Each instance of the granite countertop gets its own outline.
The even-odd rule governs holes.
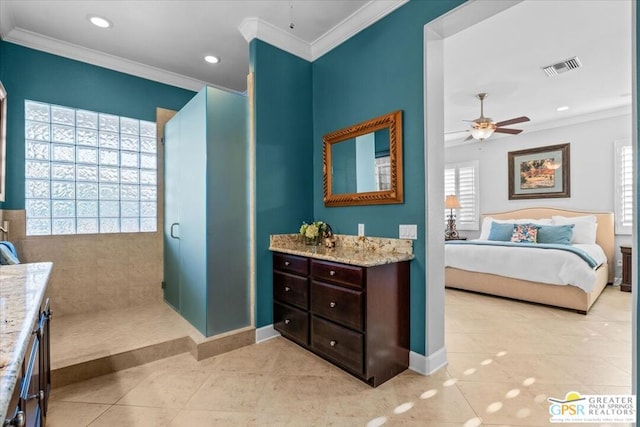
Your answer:
[[[0,411],[0,425],[2,425],[6,416],[12,395],[17,382],[30,338],[39,314],[40,306],[43,301],[52,267],[51,262],[0,266]]]
[[[411,260],[415,257],[412,250],[412,240],[400,239],[343,235],[336,235],[336,248],[328,248],[323,245],[311,246],[302,243],[298,234],[271,235],[269,251],[292,254],[364,267],[369,267],[386,264]]]

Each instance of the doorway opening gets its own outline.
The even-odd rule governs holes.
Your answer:
[[[425,57],[424,61],[425,89],[424,103],[425,109],[425,188],[427,192],[425,208],[427,229],[426,238],[426,335],[425,339],[426,361],[423,367],[427,373],[433,372],[447,363],[444,336],[445,305],[444,274],[443,214],[444,210],[444,95],[444,57],[445,53],[444,40],[453,35],[485,20],[519,3],[519,1],[472,1],[426,25],[424,33]],[[632,42],[633,46],[631,103],[633,110],[631,120],[632,126],[632,146],[635,153],[634,159],[633,183],[637,180],[636,166],[638,155],[637,130],[633,123],[637,123],[636,65],[635,47],[636,29],[636,4],[632,3]],[[632,331],[632,393],[637,393],[637,290],[634,289],[631,297],[632,311],[631,327]],[[634,214],[632,242],[636,242],[636,227]],[[634,259],[633,273],[634,283],[637,276],[637,267]],[[634,201],[638,198],[637,188]]]

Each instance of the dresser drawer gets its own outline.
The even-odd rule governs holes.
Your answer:
[[[342,366],[363,375],[364,357],[363,334],[355,332],[319,318],[312,316],[312,324],[311,331],[312,341],[311,345],[314,350],[334,360]]]
[[[286,273],[274,272],[273,277],[273,283],[274,299],[296,306],[305,310],[308,310],[308,278],[297,276]]]
[[[304,311],[280,304],[276,302],[274,305],[274,328],[282,334],[304,345],[309,345],[308,335],[309,325],[308,313]]]
[[[273,253],[273,265],[274,269],[291,272],[302,275],[308,275],[309,270],[307,258],[293,255],[278,253]]]
[[[311,312],[334,321],[343,325],[359,330],[363,330],[363,292],[338,286],[313,281],[311,285]]]
[[[362,267],[353,266],[344,264],[334,263],[326,261],[311,260],[311,273],[314,278],[355,287],[362,288],[363,276],[363,271]]]

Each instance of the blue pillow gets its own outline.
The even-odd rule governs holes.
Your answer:
[[[511,239],[514,228],[514,223],[502,223],[492,222],[491,228],[489,233],[488,240],[497,241],[510,241]]]
[[[538,231],[537,242],[540,243],[560,244],[564,244],[568,245],[571,244],[573,233],[574,224],[568,224],[566,225],[541,225]]]
[[[9,242],[2,241],[0,244],[0,265],[9,265],[20,264],[14,246]]]

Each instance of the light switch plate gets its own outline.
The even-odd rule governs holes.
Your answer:
[[[364,236],[365,234],[364,224],[358,224],[358,236]]]
[[[415,224],[400,224],[399,227],[399,238],[404,239],[411,239],[416,240],[417,238],[417,225]]]

